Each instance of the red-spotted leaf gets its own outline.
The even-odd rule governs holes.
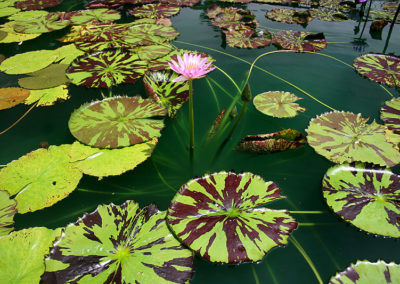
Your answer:
[[[358,228],[370,233],[398,238],[400,237],[400,176],[391,172],[389,168],[384,168],[377,166],[371,166],[359,163],[354,164],[349,164],[337,165],[329,169],[325,175],[322,184],[322,191],[327,203],[332,209],[337,214],[346,221],[351,223]]]
[[[56,6],[62,2],[59,0],[23,0],[25,1],[20,1],[15,3],[14,6],[19,9],[24,10],[39,10]]]
[[[360,74],[376,82],[382,83],[386,84],[390,86],[400,86],[400,57],[395,56],[391,55],[375,54],[366,54],[358,57],[354,60],[353,65]]]
[[[14,199],[10,199],[10,195],[5,191],[0,191],[0,236],[6,235],[10,233],[13,229],[14,228],[10,227],[14,222],[13,218],[14,216],[17,212],[16,206],[16,202]]]
[[[256,95],[253,100],[253,103],[257,110],[258,110],[264,114],[275,117],[292,117],[296,116],[298,111],[303,112],[307,109],[302,107],[298,104],[294,102],[301,99],[292,93],[288,92],[280,91],[269,91],[271,92],[266,92]]]
[[[363,162],[392,167],[400,162],[400,153],[395,149],[393,144],[386,141],[385,136],[386,127],[373,121],[371,124],[367,124],[369,118],[363,118],[360,113],[359,115],[349,112],[329,112],[321,115],[311,120],[307,130],[308,134],[307,138],[310,146],[314,148],[317,153],[336,163],[348,163],[356,161]]]
[[[378,260],[375,264],[368,261],[362,261],[358,260],[356,264],[352,264],[343,271],[338,273],[330,279],[329,284],[345,284],[364,283],[389,284],[400,283],[400,265],[396,264],[392,262],[388,264],[381,260]]]
[[[160,212],[153,204],[140,210],[138,204],[133,201],[126,201],[123,205],[117,206],[113,204],[107,205],[101,205],[92,213],[86,214],[76,222],[67,226],[58,241],[54,245],[45,261],[46,270],[42,277],[43,283],[158,283],[186,283],[191,279],[193,272],[193,253],[182,245],[175,238],[169,230],[165,221],[166,211]]]
[[[400,134],[400,98],[397,98],[390,101],[386,101],[384,106],[381,110],[381,118],[384,122],[385,126],[392,130],[397,134]]]
[[[261,153],[261,154],[295,149],[303,145],[307,142],[305,135],[298,131],[293,129],[286,129],[284,130],[267,134],[249,135],[241,139],[235,149],[241,151],[255,153]]]
[[[140,18],[147,18],[156,19],[167,18],[175,15],[179,13],[180,12],[180,8],[176,6],[173,6],[169,4],[155,3],[157,4],[149,4],[138,7],[132,10],[128,11],[130,15]]]
[[[212,262],[236,263],[247,261],[259,261],[273,247],[286,245],[290,233],[297,227],[297,222],[284,210],[276,210],[263,207],[254,208],[266,203],[283,198],[280,194],[280,190],[274,182],[266,182],[259,176],[248,173],[220,172],[193,179],[183,185],[170,204],[167,216],[167,221],[177,237],[190,248]]]
[[[146,62],[139,59],[138,55],[122,50],[106,50],[79,57],[73,61],[69,68],[67,70],[67,76],[75,85],[83,85],[89,87],[101,87],[106,88],[123,83],[134,83],[139,77],[143,75],[146,70]]]
[[[307,11],[303,12],[295,10],[296,9],[274,9],[266,12],[266,17],[269,19],[290,24],[297,23],[302,24],[306,23],[312,19],[311,14]]]
[[[321,8],[317,9],[315,8],[313,8],[309,10],[311,15],[314,19],[316,19],[324,21],[343,21],[348,19],[348,16],[345,14],[339,11],[335,10]]]
[[[107,23],[112,22],[119,19],[121,17],[118,11],[109,9],[101,8],[102,9],[81,10],[72,12],[68,15],[67,19],[69,19],[73,25],[84,25],[90,23]]]
[[[308,32],[293,31],[287,30],[289,31],[282,31],[275,33],[272,37],[275,43],[279,45],[285,49],[298,51],[302,52],[303,51],[318,51],[323,49],[328,45],[322,32],[317,34]]]
[[[81,142],[85,144],[99,148],[115,148],[124,147],[144,142],[161,135],[160,131],[164,126],[163,120],[156,117],[165,115],[168,111],[150,99],[143,99],[138,96],[133,97],[113,97],[83,105],[72,113],[69,122],[69,128],[73,136]]]
[[[236,30],[238,31],[232,30],[223,30],[226,37],[226,42],[229,46],[243,48],[256,48],[265,46],[271,43],[271,34],[266,30],[260,31],[256,31],[248,29]]]

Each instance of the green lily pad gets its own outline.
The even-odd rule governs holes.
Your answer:
[[[4,38],[0,40],[0,43],[2,43],[23,42],[27,40],[30,40],[38,37],[42,34],[30,34],[18,33],[14,31],[13,27],[14,23],[12,22],[6,22],[6,23],[0,26],[0,31],[2,32],[6,32],[7,36]]]
[[[39,149],[29,153],[10,163],[0,171],[0,189],[8,192],[11,196],[16,195],[17,207],[19,213],[23,213],[35,211],[50,206],[68,196],[76,187],[83,174],[70,163],[68,154],[70,150],[70,145],[62,145],[60,146],[52,146],[47,149]]]
[[[346,221],[351,223],[358,228],[370,233],[398,238],[400,237],[400,176],[392,173],[390,169],[377,166],[370,166],[359,163],[354,164],[349,164],[337,165],[329,169],[325,175],[322,184],[322,191],[327,203],[332,209],[337,214]]]
[[[20,9],[13,7],[1,7],[0,10],[0,17],[5,17],[10,16],[19,12],[20,10]]]
[[[42,227],[36,227],[13,232],[9,235],[0,238],[0,247],[1,255],[0,262],[1,278],[3,283],[14,283],[25,284],[40,283],[40,277],[45,270],[44,257],[48,254],[54,240],[61,235],[61,229],[52,230]]]
[[[74,165],[77,168],[85,174],[93,176],[100,177],[115,175],[119,175],[129,170],[131,170],[151,156],[152,153],[159,139],[154,138],[150,141],[119,149],[102,149],[89,146],[76,142],[72,144],[70,153],[71,161]]]
[[[293,50],[301,52],[306,51],[318,51],[323,49],[328,45],[322,33],[317,34],[308,32],[290,31],[281,31],[273,34],[272,38],[276,44],[280,45],[283,49]]]
[[[395,56],[391,55],[377,54],[366,54],[358,57],[354,60],[353,65],[358,72],[362,75],[368,78],[373,81],[386,84],[390,86],[400,86],[400,57]]]
[[[101,9],[94,9],[86,10],[74,11],[72,15],[69,19],[73,25],[83,25],[94,22],[97,23],[108,23],[113,21],[118,20],[121,18],[119,11],[103,8],[99,8]]]
[[[30,90],[30,92],[29,96],[25,101],[24,103],[29,105],[34,103],[37,102],[37,106],[50,106],[60,100],[66,100],[70,98],[67,87],[66,85],[61,85],[56,87],[47,89],[37,90]]]
[[[49,15],[49,13],[48,11],[40,10],[34,10],[30,11],[22,11],[8,17],[8,20],[18,22],[27,21],[32,20],[36,18],[40,18],[45,17]]]
[[[392,130],[397,134],[400,134],[400,98],[395,98],[397,99],[392,99],[391,101],[387,101],[386,100],[385,105],[381,110],[381,118],[384,122],[385,126]]]
[[[243,48],[256,48],[265,46],[271,43],[271,34],[266,30],[260,31],[256,31],[248,29],[241,30],[223,30],[226,37],[226,42],[229,46]]]
[[[306,23],[312,19],[311,15],[306,11],[304,12],[298,11],[294,9],[274,9],[266,12],[266,16],[267,18],[272,20],[286,23],[291,24],[295,23],[302,24]]]
[[[292,117],[296,116],[298,111],[303,112],[307,109],[302,107],[298,104],[294,102],[301,99],[292,93],[288,92],[280,91],[269,91],[271,92],[266,92],[256,95],[253,100],[253,103],[257,110],[267,115],[275,117]]]
[[[307,143],[307,140],[305,135],[298,131],[293,129],[286,129],[284,130],[267,134],[249,135],[241,139],[235,149],[236,150],[253,153],[257,153],[261,154],[268,153],[283,151],[297,148]]]
[[[168,116],[174,117],[183,104],[188,100],[189,96],[189,86],[187,82],[173,82],[173,80],[180,76],[177,73],[172,71],[165,70],[163,71],[158,71],[146,72],[143,80],[146,92],[152,99],[159,103],[168,110]]]
[[[123,40],[128,43],[135,46],[161,44],[175,39],[179,34],[175,28],[162,25],[154,24],[138,24],[130,27],[128,31],[123,35]]]
[[[20,22],[18,21],[14,23],[13,27],[16,32],[28,34],[32,34],[52,32],[53,31],[62,29],[66,27],[71,23],[67,20],[60,20],[60,13],[49,13],[48,15]]]
[[[10,227],[14,222],[13,218],[14,216],[17,212],[16,205],[16,201],[13,199],[8,198],[10,197],[8,193],[4,191],[0,191],[0,237],[8,234],[15,228],[11,227]]]
[[[66,76],[65,72],[69,65],[65,64],[52,64],[47,67],[38,71],[32,73],[26,74],[30,76],[28,77],[21,78],[17,81],[20,87],[31,90],[40,89],[47,89],[55,87],[69,82],[69,80]]]
[[[67,76],[75,85],[83,85],[89,87],[99,87],[106,88],[123,83],[134,83],[139,77],[143,75],[146,70],[146,62],[139,59],[138,55],[122,50],[109,50],[97,52],[77,58],[70,66],[67,70]]]
[[[60,64],[68,64],[68,65],[73,62],[76,58],[84,54],[84,52],[80,50],[73,44],[69,44],[61,47],[53,51],[57,52],[57,56],[58,54],[56,61],[57,62]]]
[[[392,262],[388,264],[381,260],[378,260],[375,264],[368,261],[359,261],[358,260],[356,264],[352,264],[343,271],[338,273],[330,279],[329,284],[352,284],[356,283],[363,284],[374,283],[378,284],[400,283],[400,265],[396,264]]]
[[[155,3],[157,4],[147,4],[136,8],[132,10],[128,11],[130,15],[140,18],[147,18],[156,19],[167,18],[175,15],[179,13],[180,12],[180,8],[178,6],[174,6],[169,4]]]
[[[260,261],[268,251],[274,247],[286,245],[290,233],[297,227],[297,222],[284,210],[276,210],[263,207],[255,208],[265,203],[284,198],[280,195],[280,190],[274,182],[266,182],[259,176],[248,173],[220,172],[193,179],[183,185],[171,202],[168,210],[167,221],[175,235],[187,246],[205,258],[213,262],[236,263],[247,261]]]
[[[344,21],[348,19],[348,16],[340,11],[327,9],[321,8],[315,9],[317,8],[313,8],[309,10],[311,15],[314,19],[325,21]]]
[[[29,96],[30,92],[31,91],[20,88],[15,87],[12,87],[8,88],[1,88],[0,91],[0,110],[10,108],[23,102]]]
[[[114,97],[86,104],[73,112],[69,121],[69,128],[73,136],[81,142],[88,145],[100,148],[116,148],[129,146],[147,141],[153,138],[161,135],[160,131],[164,126],[163,120],[155,118],[158,116],[163,116],[167,113],[166,109],[149,99],[143,99],[138,96],[133,97]]]
[[[21,53],[8,58],[2,62],[1,61],[0,67],[0,71],[4,72],[11,75],[18,74],[25,74],[34,72],[44,68],[48,66],[55,61],[57,57],[57,53],[52,50],[38,50],[29,52]]]
[[[348,163],[356,161],[363,162],[392,167],[400,162],[400,154],[394,147],[394,145],[386,141],[385,136],[386,127],[378,124],[374,121],[370,124],[366,124],[369,118],[363,118],[360,113],[359,115],[349,112],[329,112],[321,115],[311,120],[307,130],[308,134],[308,143],[319,154],[336,163]]]
[[[161,45],[155,45],[139,46],[129,50],[133,51],[131,52],[137,53],[140,59],[145,61],[149,61],[168,55],[173,49],[173,48],[169,43],[165,43]]]
[[[19,1],[14,4],[15,6],[16,7],[22,10],[39,10],[56,6],[61,3],[61,0],[21,0],[23,1]]]
[[[54,245],[46,262],[46,271],[42,278],[47,283],[106,283],[112,281],[112,283],[184,283],[190,280],[193,272],[193,256],[191,251],[182,246],[169,230],[165,221],[166,212],[159,212],[155,205],[146,206],[141,210],[135,201],[127,201],[119,207],[113,204],[100,206],[92,213],[86,214],[75,223],[66,227],[62,236]]]

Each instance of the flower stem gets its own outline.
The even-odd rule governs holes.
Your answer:
[[[190,133],[190,149],[189,147],[190,155],[190,160],[193,161],[194,147],[194,121],[193,102],[193,93],[192,80],[190,79],[188,80],[189,90],[189,113]]]

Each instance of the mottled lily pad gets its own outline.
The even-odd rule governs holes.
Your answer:
[[[37,103],[36,107],[37,106],[49,106],[53,105],[58,101],[62,100],[66,100],[70,98],[67,87],[66,85],[61,85],[56,87],[47,89],[37,90],[31,90],[29,96],[25,101],[24,103],[29,105],[30,104]]]
[[[291,231],[297,227],[297,222],[284,210],[276,210],[263,207],[255,208],[271,201],[283,198],[280,194],[280,189],[273,181],[266,182],[259,176],[248,173],[219,172],[193,179],[183,185],[172,201],[168,209],[167,220],[171,228],[179,239],[190,248],[212,262],[236,263],[247,261],[260,261],[271,248],[278,246],[284,246]]]
[[[22,10],[39,10],[56,6],[61,3],[61,0],[26,0],[22,1],[19,1],[14,4],[16,8],[18,8]]]
[[[163,120],[157,118],[157,116],[165,116],[168,111],[156,103],[149,99],[143,99],[138,96],[133,97],[115,97],[93,102],[82,106],[73,112],[69,121],[69,127],[72,134],[77,139],[83,143],[92,146],[100,148],[115,148],[124,147],[144,142],[161,135],[160,131],[164,126]]]
[[[297,148],[303,145],[307,142],[305,135],[298,131],[293,129],[287,129],[273,133],[253,135],[249,135],[241,139],[235,149],[236,150],[253,153],[258,153],[262,154],[267,153],[283,151]]]
[[[138,55],[126,51],[118,50],[111,50],[109,51],[105,51],[97,52],[77,58],[70,66],[67,70],[67,76],[75,85],[83,85],[89,87],[99,87],[108,88],[115,85],[123,83],[134,83],[139,77],[143,75],[146,70],[146,62],[139,60]]]
[[[158,71],[146,72],[144,79],[144,84],[146,92],[152,99],[159,103],[168,110],[168,116],[174,117],[176,113],[184,103],[188,100],[189,96],[189,87],[187,82],[172,82],[180,75],[175,72],[164,70],[166,71]]]
[[[14,30],[19,33],[32,34],[52,32],[53,31],[62,29],[66,27],[70,24],[70,21],[61,19],[59,13],[49,13],[48,15],[40,17],[33,18],[29,20],[21,21],[16,22],[13,26]]]
[[[318,9],[314,8],[309,10],[311,15],[314,19],[316,19],[324,21],[343,21],[348,19],[348,16],[340,11],[321,8]]]
[[[9,234],[13,229],[13,227],[9,227],[14,224],[13,216],[17,213],[16,206],[16,202],[14,199],[10,199],[10,195],[6,192],[4,191],[0,191],[0,237]]]
[[[52,230],[44,227],[35,227],[13,232],[9,235],[0,238],[0,247],[1,255],[0,262],[1,278],[3,283],[16,283],[23,284],[40,283],[40,277],[45,270],[44,257],[48,254],[54,240],[61,235],[61,229]]]
[[[327,203],[332,209],[337,214],[346,221],[351,223],[358,228],[370,233],[398,238],[400,237],[400,176],[391,172],[389,168],[384,168],[377,166],[370,166],[359,163],[354,164],[349,164],[337,165],[329,169],[325,175],[322,184],[322,191]]]
[[[400,283],[400,265],[396,264],[392,262],[388,264],[381,260],[378,260],[375,264],[367,261],[359,261],[358,260],[356,264],[352,264],[343,271],[338,273],[330,279],[329,284],[337,284],[372,283],[381,284]]]
[[[95,22],[96,23],[108,23],[117,20],[119,20],[121,17],[118,11],[104,8],[99,8],[101,9],[95,9],[75,11],[73,13],[69,18],[69,19],[73,25],[84,25],[86,24]]]
[[[312,19],[311,14],[307,11],[298,11],[294,9],[279,9],[277,8],[266,12],[266,16],[267,18],[272,20],[286,23],[291,24],[295,23],[302,24],[306,23]]]
[[[250,10],[232,7],[228,7],[226,8],[220,8],[221,12],[215,15],[215,17],[211,18],[211,23],[214,25],[223,29],[230,30],[254,29],[258,26],[258,22],[255,18],[255,16]],[[213,11],[208,15],[214,15]]]
[[[0,110],[10,108],[21,103],[28,97],[30,93],[29,90],[27,90],[20,88],[15,87],[12,87],[8,88],[1,88],[0,91]]]
[[[70,154],[71,160],[77,168],[85,174],[93,176],[101,177],[115,175],[119,175],[129,170],[133,169],[138,165],[150,157],[158,141],[156,137],[150,141],[119,149],[103,149],[91,147],[78,142],[72,143]]]
[[[265,46],[271,43],[271,35],[267,30],[260,31],[256,31],[248,29],[241,30],[235,31],[236,30],[223,31],[226,37],[226,42],[229,46],[243,48],[256,48]]]
[[[386,141],[385,136],[386,127],[373,121],[371,124],[367,124],[368,118],[363,118],[360,113],[359,115],[349,112],[329,112],[311,120],[307,130],[308,134],[308,143],[319,154],[336,163],[348,163],[356,161],[363,162],[392,167],[400,162],[400,154],[394,147],[394,145]]]
[[[123,40],[128,43],[136,46],[161,44],[172,40],[176,38],[179,34],[175,28],[162,25],[154,24],[136,24],[138,25],[131,26],[127,32],[123,35]]]
[[[145,283],[185,283],[189,281],[193,273],[193,256],[191,251],[182,246],[169,230],[165,221],[165,211],[161,212],[153,205],[145,207],[141,210],[135,201],[127,201],[119,207],[113,204],[100,206],[92,213],[86,214],[75,223],[67,226],[62,236],[54,245],[46,262],[46,271],[42,278],[46,283],[70,283],[74,282],[87,283]]]
[[[387,127],[395,132],[396,134],[400,134],[400,98],[397,98],[390,101],[386,101],[384,106],[381,110],[381,118],[384,122]]]
[[[168,4],[157,3],[155,4],[149,4],[138,7],[130,11],[129,12],[130,15],[141,18],[145,18],[158,19],[170,17],[179,13],[180,12],[180,8],[179,7]]]
[[[390,86],[400,86],[400,57],[395,56],[391,55],[377,54],[366,54],[358,57],[354,60],[353,65],[358,72],[362,75],[376,82],[382,83],[386,84]]]
[[[169,43],[165,43],[161,45],[153,45],[139,46],[129,50],[133,51],[131,52],[137,53],[140,59],[146,61],[150,61],[168,55],[173,49],[172,45],[169,44]]]
[[[12,22],[6,22],[6,23],[0,26],[0,31],[2,32],[6,32],[7,36],[0,40],[0,43],[25,42],[23,41],[30,40],[36,38],[42,34],[30,34],[18,33],[14,31],[13,27],[14,23]]]
[[[66,76],[65,72],[69,65],[65,64],[52,64],[47,67],[38,71],[32,73],[26,74],[30,77],[25,77],[18,80],[18,84],[22,87],[30,90],[41,89],[46,89],[56,87],[60,85],[65,84],[69,82],[69,80]]]
[[[104,23],[91,23],[86,25],[75,25],[71,27],[70,32],[60,39],[58,39],[62,42],[91,42],[110,41],[122,37],[123,33],[129,29],[129,26],[124,24]]]
[[[160,3],[172,5],[177,6],[188,6],[190,7],[195,5],[201,1],[199,0],[160,0]]]
[[[68,154],[70,150],[70,145],[62,145],[60,146],[51,146],[47,149],[39,149],[29,153],[10,163],[0,171],[0,189],[8,192],[11,196],[16,194],[17,208],[19,213],[23,213],[35,211],[50,206],[69,195],[76,187],[83,174],[70,163]]]
[[[301,52],[306,51],[318,51],[324,49],[327,45],[324,35],[321,33],[317,34],[308,32],[292,31],[281,31],[273,34],[273,38],[274,42],[280,46],[285,49],[299,51]]]
[[[292,93],[288,92],[280,91],[271,91],[259,94],[253,98],[253,103],[257,110],[258,110],[264,114],[275,117],[292,117],[296,116],[298,111],[303,112],[307,109],[302,107],[298,104],[294,102],[301,99]]]

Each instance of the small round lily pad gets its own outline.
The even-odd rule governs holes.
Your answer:
[[[253,100],[253,103],[257,110],[258,110],[264,114],[275,117],[292,117],[296,116],[298,111],[303,112],[307,109],[302,107],[298,104],[294,102],[301,99],[292,93],[288,92],[280,91],[269,91],[271,92],[266,92],[256,95]]]
[[[293,31],[287,30],[289,31],[281,31],[274,34],[272,38],[276,44],[280,45],[283,49],[293,50],[301,52],[306,51],[318,51],[327,47],[327,43],[323,34],[321,33],[313,33],[307,32]]]
[[[29,90],[24,89],[16,87],[10,87],[8,88],[1,88],[0,91],[0,110],[10,108],[23,102],[29,96],[30,92]]]

